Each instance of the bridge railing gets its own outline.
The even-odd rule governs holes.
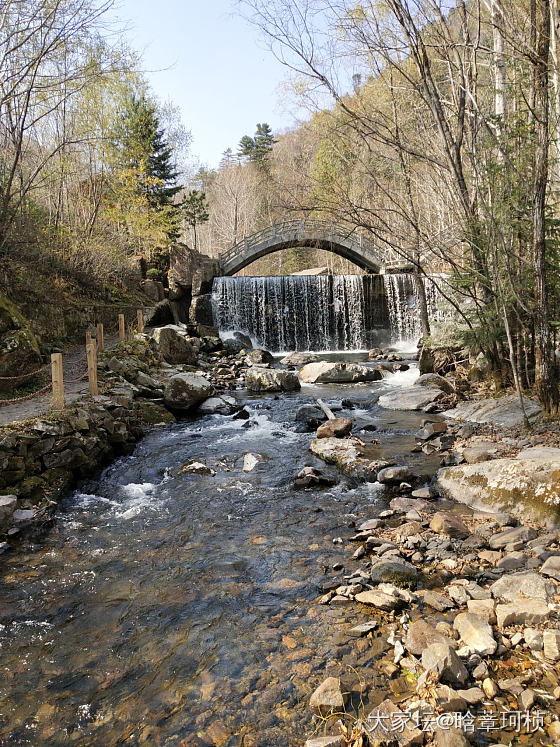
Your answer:
[[[341,243],[345,246],[363,254],[367,253],[380,262],[374,246],[361,235],[357,237],[352,230],[343,228],[339,225],[324,221],[295,220],[272,225],[239,241],[227,251],[219,255],[219,259],[222,265],[226,265],[237,257],[246,255],[253,249],[274,240],[285,241],[290,239],[299,240],[306,238],[322,240],[334,243]]]

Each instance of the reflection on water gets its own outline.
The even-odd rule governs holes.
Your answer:
[[[40,546],[4,559],[0,607],[2,660],[0,741],[12,745],[212,744],[229,745],[299,745],[312,728],[306,700],[324,676],[359,667],[365,682],[364,699],[376,700],[372,661],[380,653],[371,641],[346,639],[342,622],[363,622],[365,615],[353,606],[331,608],[313,604],[325,582],[344,575],[331,570],[336,561],[348,564],[349,551],[331,540],[348,536],[350,521],[373,515],[384,500],[374,486],[343,482],[326,492],[293,491],[293,477],[306,463],[324,467],[308,451],[311,434],[295,432],[294,413],[298,406],[319,395],[329,400],[351,397],[361,401],[353,416],[377,422],[385,452],[396,459],[411,442],[422,415],[389,412],[366,406],[373,393],[390,385],[386,381],[367,386],[309,387],[299,395],[250,399],[251,419],[247,422],[216,415],[151,432],[131,456],[120,460],[64,501],[55,528]],[[214,467],[216,476],[181,473],[181,465],[193,458]],[[249,451],[264,456],[253,472],[242,473],[242,456]]]

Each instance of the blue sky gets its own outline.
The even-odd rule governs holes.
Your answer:
[[[119,0],[118,15],[128,26],[127,36],[132,46],[143,54],[145,68],[154,91],[161,101],[171,100],[181,108],[184,123],[193,135],[192,152],[204,164],[216,167],[223,151],[230,147],[234,150],[243,134],[253,134],[257,122],[268,122],[275,132],[293,124],[293,116],[282,102],[281,85],[287,71],[265,48],[257,30],[236,14],[235,0]]]

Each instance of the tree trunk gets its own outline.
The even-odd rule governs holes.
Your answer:
[[[548,317],[548,306],[546,275],[546,229],[545,218],[548,171],[549,125],[549,107],[548,84],[550,36],[550,9],[549,0],[537,0],[537,39],[533,69],[535,105],[534,112],[536,137],[533,211],[533,261],[535,304],[534,318],[535,336],[535,387],[545,414],[550,415],[558,412],[558,387],[551,329]]]

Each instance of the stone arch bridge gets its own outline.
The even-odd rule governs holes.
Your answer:
[[[339,225],[323,221],[298,220],[275,224],[238,242],[231,249],[219,255],[219,270],[221,275],[231,276],[238,272],[259,258],[281,250],[296,247],[306,247],[322,249],[337,254],[354,263],[364,270],[374,273],[381,272],[384,264],[378,252],[372,243]]]

